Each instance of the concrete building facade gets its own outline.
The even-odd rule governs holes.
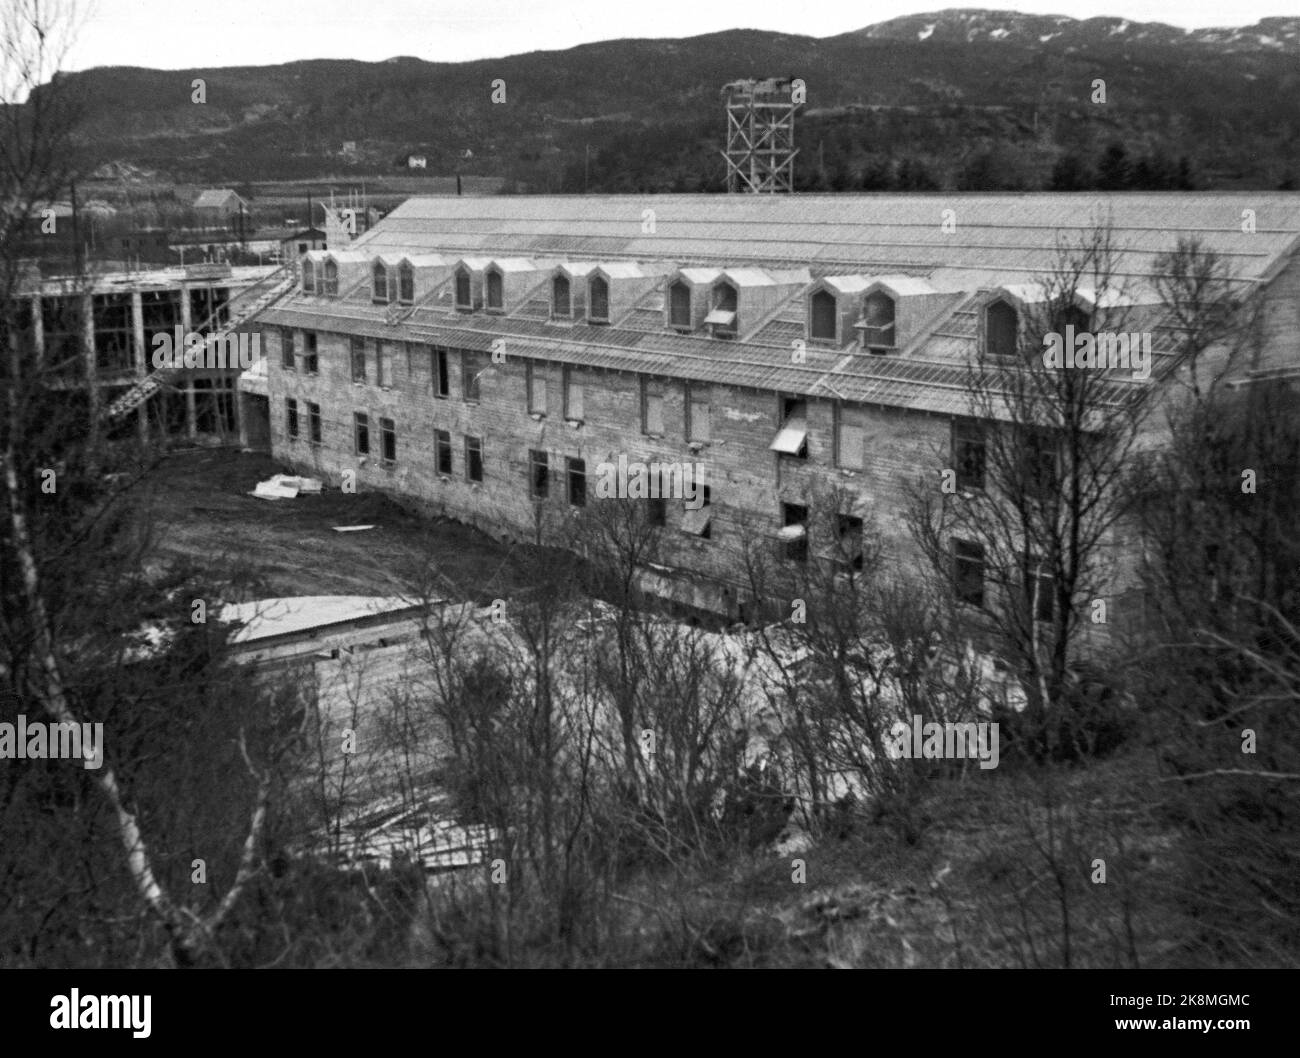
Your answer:
[[[1150,379],[1116,378],[1115,386],[1159,385],[1176,364],[1179,337],[1154,292],[1153,277],[1180,235],[1195,235],[1225,260],[1241,290],[1262,290],[1268,306],[1267,341],[1247,371],[1288,374],[1300,367],[1295,338],[1300,332],[1300,195],[1277,194],[791,196],[412,199],[345,250],[307,253],[298,290],[259,317],[267,349],[271,444],[278,459],[337,483],[349,473],[359,489],[381,489],[500,536],[572,544],[568,518],[595,504],[601,464],[702,465],[707,490],[693,506],[678,495],[649,503],[660,542],[644,583],[689,605],[735,614],[744,601],[744,551],[758,543],[795,562],[807,553],[810,510],[836,504],[839,560],[851,562],[864,527],[872,524],[899,562],[910,553],[902,513],[915,480],[963,464],[971,409],[967,365],[980,348],[1011,338],[1064,243],[1105,221],[1115,237],[1115,276],[1153,342]],[[1250,232],[1241,223],[1242,209],[1254,210]]]

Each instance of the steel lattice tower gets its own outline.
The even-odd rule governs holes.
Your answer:
[[[762,193],[792,192],[793,188],[793,163],[797,151],[794,145],[794,117],[796,109],[794,83],[790,78],[762,80],[745,80],[728,83],[722,90],[727,112],[727,146],[723,154],[727,163],[727,192]]]

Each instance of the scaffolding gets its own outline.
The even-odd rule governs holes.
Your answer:
[[[770,78],[763,80],[745,80],[728,83],[722,90],[727,113],[726,151],[722,152],[727,163],[727,193],[770,193],[793,191],[793,164],[797,151],[794,145],[794,118],[797,107],[794,80],[787,78]]]

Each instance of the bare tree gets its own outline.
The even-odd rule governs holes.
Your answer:
[[[1029,698],[1029,718],[1052,744],[1060,733],[1047,723],[1074,689],[1091,630],[1105,633],[1117,577],[1125,571],[1117,558],[1117,536],[1129,507],[1125,478],[1138,458],[1166,368],[1157,362],[1147,379],[1136,370],[1141,349],[1157,347],[1152,332],[1169,325],[1152,293],[1135,289],[1121,276],[1111,229],[1101,224],[1075,244],[1060,244],[1055,266],[1041,281],[984,305],[986,334],[1005,328],[1005,342],[981,341],[968,367],[969,418],[956,468],[945,452],[937,470],[916,485],[909,519],[913,534],[940,582],[955,585],[955,595],[1014,668]],[[1073,345],[1082,335],[1102,359],[1076,366]],[[1134,343],[1129,364],[1106,363],[1121,341]],[[1070,343],[1069,360],[1061,363],[1045,354]],[[971,579],[963,582],[962,567],[971,569]]]
[[[74,173],[70,147],[80,108],[58,68],[78,26],[76,6],[53,0],[14,0],[0,16],[0,296],[0,340],[3,344],[3,417],[0,421],[0,538],[5,642],[0,654],[0,678],[59,724],[80,724],[88,697],[83,682],[100,683],[113,677],[87,660],[103,658],[102,639],[120,632],[87,607],[87,599],[107,594],[101,547],[114,541],[116,558],[141,557],[127,537],[119,487],[109,487],[98,472],[95,415],[50,411],[74,403],[51,391],[50,364],[42,364],[22,283],[27,271],[18,253],[32,212],[51,203]],[[196,913],[190,901],[176,899],[161,881],[156,849],[146,842],[137,809],[111,756],[91,779],[110,809],[111,823],[138,902],[166,929],[177,961],[190,964],[214,949],[214,935],[258,870],[259,844],[280,759],[297,737],[293,731],[269,739],[264,753],[248,745],[240,731],[241,756],[255,785],[247,832],[229,890],[207,913]],[[122,588],[133,579],[129,572],[120,572]]]

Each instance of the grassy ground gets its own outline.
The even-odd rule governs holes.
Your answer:
[[[995,774],[978,771],[931,785],[917,809],[921,824],[910,842],[887,820],[856,817],[843,838],[831,837],[723,857],[662,878],[651,871],[626,883],[610,907],[614,949],[595,960],[624,965],[818,966],[886,967],[1183,965],[1191,961],[1179,906],[1187,897],[1177,871],[1177,829],[1151,808],[1151,756],[1136,747],[1113,760],[1041,773],[1006,762]],[[266,456],[215,449],[172,453],[147,479],[141,518],[148,512],[158,543],[155,560],[238,572],[236,583],[247,598],[320,594],[388,594],[410,590],[432,568],[444,597],[484,602],[524,588],[530,557],[456,522],[417,517],[377,493],[349,495],[333,490],[292,500],[268,501],[249,496],[256,482],[285,469]],[[442,956],[415,946],[390,958],[437,962]],[[375,524],[367,533],[335,533],[331,525]],[[1106,860],[1110,875],[1097,883],[1096,861]]]
[[[481,602],[508,595],[519,586],[517,568],[507,548],[478,531],[450,521],[417,517],[376,493],[344,494],[336,489],[291,500],[268,501],[250,495],[256,483],[286,469],[267,456],[222,448],[173,453],[146,478],[140,517],[150,519],[157,538],[155,563],[190,562],[237,573],[250,598],[289,595],[347,594],[374,595],[408,592],[432,571],[444,597]],[[374,524],[374,530],[354,533],[333,532],[332,525]]]
[[[924,833],[913,845],[902,841],[888,824],[859,818],[843,838],[824,837],[803,849],[738,855],[701,871],[685,885],[678,877],[634,887],[618,899],[645,936],[657,938],[640,953],[619,952],[616,961],[708,965],[861,968],[1092,967],[1197,965],[1185,942],[1192,936],[1179,905],[1188,895],[1177,876],[1172,827],[1141,802],[1152,776],[1150,756],[1138,750],[1089,767],[1053,772],[1051,823],[1040,779],[1020,770],[937,781],[923,797]],[[1117,824],[1125,829],[1125,853],[1120,857],[1106,835]],[[1111,870],[1104,883],[1097,883],[1093,857],[1106,858]]]

